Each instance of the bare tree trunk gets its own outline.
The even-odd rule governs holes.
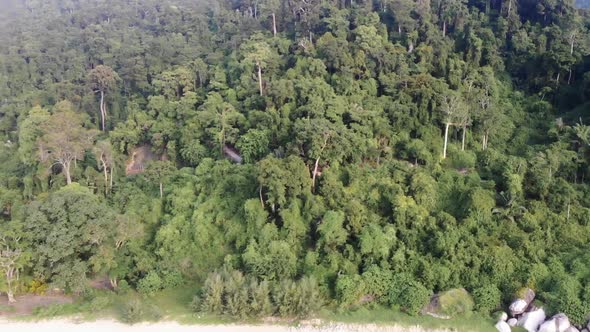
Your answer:
[[[11,303],[15,303],[16,301],[15,297],[14,296],[14,291],[12,286],[12,282],[14,278],[14,268],[10,268],[6,271],[7,287],[7,292],[8,302]]]
[[[315,162],[314,169],[312,177],[312,191],[315,190],[315,183],[318,171],[320,158],[322,153],[326,147],[329,139],[330,137],[330,135],[326,133],[325,135],[324,133],[324,142],[322,146],[319,154],[318,157]]]
[[[272,13],[273,27],[273,34],[275,38],[277,34],[276,20],[276,16],[274,12]]]
[[[444,144],[443,151],[443,159],[446,159],[447,152],[448,136],[449,131],[450,123],[446,123],[445,126]]]
[[[466,126],[463,126],[462,137],[462,151],[466,150],[465,149],[466,132]]]
[[[103,169],[105,181],[105,197],[108,193],[108,189],[109,185],[108,180],[108,172],[106,163],[103,160]]]
[[[260,95],[263,96],[263,90],[262,75],[262,71],[261,66],[262,65],[258,64],[258,75],[259,87]]]
[[[161,181],[159,184],[160,196],[160,198],[163,198],[163,184]]]
[[[558,72],[556,79],[556,86],[558,86],[560,81],[560,72]]]
[[[105,131],[106,110],[104,103],[104,91],[101,90],[100,92],[101,96],[100,105],[101,117],[102,131]]]
[[[260,185],[259,188],[259,196],[262,208],[264,208],[265,204],[264,206],[264,202],[262,192],[262,185]]]
[[[446,37],[446,29],[447,29],[446,25],[446,21],[444,19],[443,21],[443,37]]]
[[[64,174],[66,178],[66,181],[68,185],[72,183],[72,181],[70,171],[70,163],[68,162],[66,162],[62,164]]]
[[[570,85],[572,77],[572,70],[570,66],[569,72],[567,84]]]
[[[115,169],[111,168],[110,175],[110,180],[109,189],[112,190],[113,184],[113,176],[114,170]]]
[[[320,158],[318,157],[315,162],[314,171],[313,170],[312,181],[312,189],[315,189],[315,183],[319,166],[319,164]]]
[[[110,278],[109,280],[112,288],[115,289],[118,287],[118,281],[116,277],[114,278]]]

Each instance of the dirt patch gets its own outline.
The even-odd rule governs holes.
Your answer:
[[[111,284],[109,279],[106,277],[99,277],[101,278],[96,278],[90,281],[89,286],[94,289],[105,290],[112,290],[113,288]]]
[[[147,145],[143,145],[138,147],[134,149],[129,160],[126,165],[126,175],[132,175],[142,173],[145,169],[146,164],[150,161],[155,159],[155,157],[151,150],[151,147]]]
[[[19,316],[32,314],[35,308],[44,307],[56,304],[73,303],[74,299],[69,296],[57,294],[47,295],[36,295],[29,294],[16,297],[17,303],[9,303],[6,297],[4,295],[0,300],[0,316],[6,317],[9,316]]]

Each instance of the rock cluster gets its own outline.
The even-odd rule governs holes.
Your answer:
[[[509,307],[510,319],[506,313],[503,312],[498,322],[495,326],[498,331],[503,332],[511,332],[511,327],[522,327],[529,332],[590,332],[590,323],[589,321],[587,327],[581,330],[577,327],[571,324],[568,317],[562,313],[557,314],[548,319],[543,308],[537,308],[533,303],[535,296],[535,292],[529,288],[525,288],[518,292],[518,295]]]

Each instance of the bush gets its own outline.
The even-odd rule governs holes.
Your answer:
[[[459,314],[463,314],[472,312],[474,307],[474,301],[470,294],[464,289],[458,288],[459,289],[454,289],[441,293],[438,298],[440,307],[440,314],[448,316],[455,316]]]
[[[272,294],[272,298],[276,306],[278,315],[283,317],[295,315],[296,311],[294,301],[296,297],[297,291],[297,286],[293,280],[287,279],[282,281],[273,289]]]
[[[270,300],[270,289],[269,285],[267,281],[263,281],[259,283],[255,280],[251,282],[249,288],[250,297],[249,301],[250,309],[250,315],[254,317],[260,317],[269,315],[273,312],[272,304]]]
[[[48,318],[60,316],[65,316],[74,314],[80,312],[80,308],[76,304],[70,303],[64,303],[62,304],[53,304],[47,306],[37,307],[33,310],[33,314],[38,318]]]
[[[393,279],[393,274],[390,270],[382,269],[377,266],[373,265],[362,274],[362,277],[364,281],[365,288],[367,293],[373,295],[378,299],[387,300],[384,296],[385,294],[386,296],[389,289]]]
[[[402,296],[407,284],[409,284],[413,279],[412,275],[405,273],[401,273],[393,276],[387,296],[388,303],[393,306],[399,306],[401,302]]]
[[[466,151],[456,150],[450,147],[449,152],[450,158],[447,164],[456,169],[469,169],[474,167],[476,163],[476,156],[474,152],[470,151]]]
[[[39,280],[32,280],[28,287],[27,286],[27,291],[28,293],[32,293],[38,295],[44,295],[47,290],[47,284]]]
[[[337,278],[335,289],[336,291],[336,295],[341,307],[349,306],[358,302],[361,297],[365,294],[365,285],[363,280],[360,275],[342,275]]]
[[[150,271],[144,278],[139,281],[138,288],[139,292],[146,295],[152,295],[156,292],[162,289],[162,280],[156,272]]]
[[[296,316],[304,317],[319,309],[322,303],[319,288],[315,279],[306,277],[296,282],[287,278],[272,288],[268,281],[258,282],[255,278],[246,279],[239,270],[227,270],[223,272],[212,272],[206,280],[201,294],[194,297],[190,305],[191,309],[216,314],[224,314],[240,318],[253,317],[259,317],[272,314],[276,306],[276,312],[281,316],[291,317]]]
[[[93,299],[89,302],[88,307],[89,311],[94,312],[98,312],[104,310],[109,307],[112,303],[111,299],[107,296],[98,296]]]
[[[248,302],[249,298],[248,293],[248,289],[246,286],[245,279],[241,272],[237,271],[231,271],[225,278],[225,284],[223,297],[225,305],[225,313],[231,316],[245,318],[248,314],[249,309]]]
[[[572,324],[577,325],[582,325],[586,323],[590,314],[590,304],[586,303],[582,303],[579,298],[561,298],[557,303],[559,310],[565,313],[570,320]]]
[[[210,274],[206,280],[203,288],[202,303],[202,311],[214,314],[223,314],[223,305],[224,283],[223,279],[220,273],[215,272]]]
[[[163,273],[162,284],[162,288],[166,289],[170,288],[174,288],[183,285],[185,281],[181,273],[177,271],[167,271]]]
[[[403,310],[409,314],[414,315],[418,314],[430,300],[433,293],[421,284],[420,282],[414,281],[407,285],[406,289],[402,292],[401,297],[401,302],[399,304]]]
[[[126,323],[132,324],[141,321],[144,314],[145,310],[143,303],[138,299],[132,299],[123,305],[121,316],[121,320]]]
[[[125,294],[131,291],[131,287],[126,280],[120,280],[118,283],[118,285],[115,291],[119,294]]]
[[[494,285],[488,285],[478,288],[474,289],[473,293],[475,304],[475,310],[481,313],[488,314],[494,311],[500,307],[501,303],[501,291]]]
[[[409,314],[413,315],[418,314],[425,305],[429,302],[433,293],[419,282],[414,280],[410,274],[402,273],[394,276],[388,296],[389,304],[394,307],[398,307]]]
[[[306,277],[297,282],[290,280],[283,280],[278,286],[273,289],[272,296],[276,306],[279,316],[286,317],[298,316],[301,317],[306,317],[320,308],[322,303],[318,286],[314,278]]]
[[[194,295],[192,300],[189,305],[189,307],[192,311],[197,312],[197,313],[202,311],[203,307],[203,305],[202,296],[198,294],[196,295]]]

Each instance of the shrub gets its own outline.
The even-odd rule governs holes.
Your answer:
[[[131,287],[126,280],[120,280],[118,283],[116,290],[117,293],[120,294],[125,294],[131,291]]]
[[[223,302],[224,284],[223,279],[220,273],[214,272],[209,275],[204,284],[203,290],[202,301],[202,310],[209,313],[216,314],[223,314]]]
[[[476,163],[476,156],[474,152],[470,151],[466,151],[456,150],[450,147],[449,152],[450,156],[449,161],[450,166],[456,169],[469,169],[474,167]]]
[[[360,275],[342,275],[337,278],[335,289],[338,301],[340,302],[340,306],[343,307],[357,303],[361,297],[365,294],[365,285],[363,280]]]
[[[245,318],[248,313],[248,289],[245,283],[245,279],[241,272],[237,271],[231,271],[225,278],[225,282],[223,297],[225,305],[225,313],[231,316]]]
[[[399,304],[403,310],[409,314],[414,315],[418,314],[425,305],[429,302],[432,295],[432,292],[425,287],[421,283],[414,281],[409,283],[405,289],[402,293],[400,298],[401,302]]]
[[[414,278],[409,274],[405,273],[401,273],[393,276],[387,296],[388,303],[393,306],[399,306],[401,302],[402,298],[402,294],[405,289],[407,284],[411,282]]]
[[[389,304],[394,307],[398,307],[409,314],[413,315],[418,314],[423,307],[429,302],[432,292],[429,290],[419,282],[415,281],[410,274],[402,273],[394,276],[388,296]]]
[[[278,315],[283,317],[290,316],[294,315],[296,312],[294,302],[295,297],[296,299],[297,287],[294,281],[287,279],[282,281],[273,289],[272,293],[272,297],[274,302],[276,306]]]
[[[192,311],[197,312],[201,312],[203,308],[203,305],[202,296],[197,294],[198,295],[193,296],[193,298],[189,305],[189,307]]]
[[[487,285],[474,289],[473,293],[475,304],[475,309],[481,313],[488,314],[493,311],[499,308],[501,304],[501,291],[494,285]]]
[[[283,280],[278,286],[273,289],[272,296],[276,306],[279,315],[285,317],[295,316],[304,317],[308,316],[313,312],[319,309],[322,303],[318,286],[314,278],[306,277],[297,282],[290,280]]]
[[[32,280],[28,287],[27,286],[27,291],[28,293],[32,293],[38,295],[44,295],[47,290],[47,284],[39,280]]]
[[[474,301],[470,294],[464,289],[458,288],[459,289],[454,289],[441,293],[438,298],[440,307],[440,313],[447,316],[455,316],[459,314],[469,313],[473,311],[474,305]]]
[[[373,265],[362,274],[362,277],[364,281],[365,288],[367,293],[373,295],[378,298],[385,299],[384,295],[386,295],[389,289],[393,279],[393,274],[390,270],[382,269],[377,266]]]
[[[250,297],[249,301],[250,311],[251,316],[256,317],[260,317],[265,316],[271,314],[273,310],[271,301],[270,300],[270,289],[269,285],[267,281],[263,281],[259,283],[254,280],[250,282],[249,291]]]
[[[296,309],[296,314],[300,317],[306,317],[317,311],[322,306],[322,302],[318,285],[316,280],[312,277],[304,277],[297,282],[298,293],[298,297],[295,298],[297,304]]]
[[[163,273],[162,284],[162,288],[166,289],[170,288],[174,288],[179,286],[183,284],[185,282],[183,277],[181,273],[177,271],[167,271]]]
[[[98,312],[103,310],[109,307],[112,303],[111,299],[107,296],[98,296],[91,300],[88,305],[88,309],[92,312]]]
[[[138,285],[138,289],[140,293],[148,295],[152,295],[156,292],[162,289],[162,280],[156,272],[150,271],[144,278],[140,280]]]
[[[48,318],[60,316],[65,316],[74,314],[80,312],[80,308],[76,304],[70,303],[63,303],[61,304],[54,304],[46,306],[38,307],[33,310],[34,315],[39,318]]]
[[[121,320],[126,323],[130,323],[131,324],[139,322],[142,318],[144,314],[144,306],[140,299],[132,299],[124,304],[122,309],[121,316]]]
[[[588,319],[590,312],[590,304],[586,303],[582,303],[579,298],[562,298],[557,301],[558,308],[564,313],[565,313],[570,320],[572,324],[578,325],[582,325],[586,323]]]

